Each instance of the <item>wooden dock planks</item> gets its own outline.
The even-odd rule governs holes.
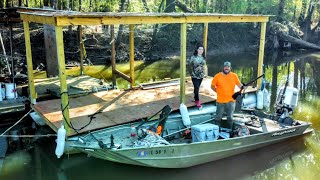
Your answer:
[[[117,90],[103,91],[82,96],[69,98],[70,117],[72,125],[76,128],[81,128],[90,122],[90,116],[95,115],[91,123],[85,128],[79,131],[79,133],[83,133],[89,131],[125,123],[148,117],[159,111],[161,109],[168,104],[175,110],[179,108],[180,102],[179,84],[173,86],[143,90],[142,89],[134,90]],[[62,121],[61,104],[60,98],[59,99],[51,100],[40,102],[34,105],[34,109],[44,117],[51,127],[55,127],[55,132],[60,126]],[[210,88],[212,78],[205,78],[202,83],[200,90],[200,98],[202,102],[209,102],[215,100],[215,93]],[[193,97],[193,86],[191,80],[188,80],[186,84],[186,106],[194,106]],[[76,135],[76,132],[72,130],[70,135]]]

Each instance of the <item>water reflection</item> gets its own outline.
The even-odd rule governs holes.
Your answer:
[[[59,160],[55,157],[51,147],[47,145],[48,142],[37,145],[30,153],[32,157],[32,161],[23,161],[23,167],[19,167],[9,173],[4,170],[1,174],[0,179],[41,179],[52,180],[56,179],[60,180],[75,179],[129,179],[133,180],[137,179],[164,179],[168,180],[179,179],[226,179],[241,179],[254,176],[264,170],[275,166],[283,162],[288,161],[295,156],[305,154],[307,148],[304,137],[297,137],[283,143],[276,144],[260,149],[218,161],[205,164],[185,169],[159,169],[120,164],[98,159],[81,154],[66,156]],[[6,160],[4,164],[9,163],[10,160]],[[30,159],[30,157],[24,157],[23,159]],[[257,161],[256,157],[260,159]]]
[[[186,169],[158,169],[119,164],[106,161],[87,156],[83,154],[66,156],[61,159],[57,159],[54,154],[54,143],[53,139],[41,141],[30,151],[23,151],[17,152],[6,157],[2,170],[0,173],[0,179],[45,179],[47,180],[54,179],[155,179],[167,180],[174,179],[293,179],[319,179],[320,163],[320,124],[319,120],[320,98],[320,53],[302,53],[294,54],[286,52],[266,52],[264,71],[266,75],[266,79],[269,83],[268,89],[271,93],[271,104],[274,104],[277,92],[279,87],[284,85],[287,77],[288,62],[291,62],[289,78],[289,85],[296,87],[300,90],[300,97],[299,104],[293,115],[296,119],[312,122],[315,133],[306,138],[296,138],[280,143],[225,159]],[[257,54],[249,53],[215,57],[213,56],[207,58],[209,70],[209,75],[212,76],[221,70],[221,64],[226,60],[231,61],[233,69],[240,77],[242,82],[247,82],[255,77],[257,72]],[[171,61],[162,61],[146,64],[137,69],[136,75],[137,81],[143,82],[155,79],[162,79],[167,77],[176,78],[179,74],[179,61],[173,60]],[[156,75],[150,76],[151,73]]]

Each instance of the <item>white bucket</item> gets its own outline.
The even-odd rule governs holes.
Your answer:
[[[2,88],[0,86],[0,101],[3,101],[2,90]],[[0,85],[1,86],[1,83]]]
[[[16,89],[16,85],[13,83],[6,83],[5,86],[5,95],[6,99],[13,99],[17,97],[17,93],[15,87]]]
[[[0,94],[1,94],[2,99],[5,99],[5,88],[4,84],[2,85],[1,83],[1,89],[0,90],[1,90]]]

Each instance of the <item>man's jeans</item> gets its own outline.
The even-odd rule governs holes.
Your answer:
[[[219,120],[221,120],[225,112],[227,116],[227,120],[233,120],[233,115],[235,108],[235,102],[229,102],[227,103],[216,103],[217,105],[216,118],[214,119]]]

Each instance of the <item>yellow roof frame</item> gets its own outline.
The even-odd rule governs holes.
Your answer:
[[[68,101],[68,91],[66,81],[64,48],[62,27],[71,25],[75,26],[80,25],[108,25],[125,24],[129,25],[130,31],[129,35],[130,53],[130,78],[113,68],[113,73],[114,73],[130,81],[132,87],[134,83],[134,39],[133,26],[140,24],[171,24],[173,23],[180,24],[180,82],[180,103],[185,103],[185,87],[186,65],[187,23],[204,23],[203,42],[205,48],[207,47],[208,23],[235,23],[256,22],[261,23],[260,42],[258,64],[258,76],[262,75],[262,70],[264,50],[264,45],[266,29],[266,24],[269,20],[270,16],[266,15],[225,14],[195,13],[112,13],[90,12],[58,11],[49,10],[47,11],[42,9],[38,11],[35,9],[20,9],[20,16],[23,21],[25,35],[26,53],[28,68],[28,73],[30,93],[30,99],[32,104],[36,104],[36,94],[34,85],[30,35],[29,26],[30,22],[50,25],[55,26],[57,55],[59,67],[60,87],[61,95],[62,113],[64,118],[64,122],[68,135],[70,131],[68,124],[66,123],[70,123]],[[261,80],[259,80],[257,84],[261,85]]]
[[[160,24],[179,23],[177,24],[186,23],[226,23],[249,22],[266,22],[269,20],[269,16],[263,15],[246,15],[242,14],[238,15],[230,14],[220,14],[198,13],[100,13],[96,12],[86,13],[70,11],[43,11],[41,12],[21,12],[21,19],[24,21],[34,22],[35,23],[46,24],[54,26],[83,25],[104,25],[127,24]]]

